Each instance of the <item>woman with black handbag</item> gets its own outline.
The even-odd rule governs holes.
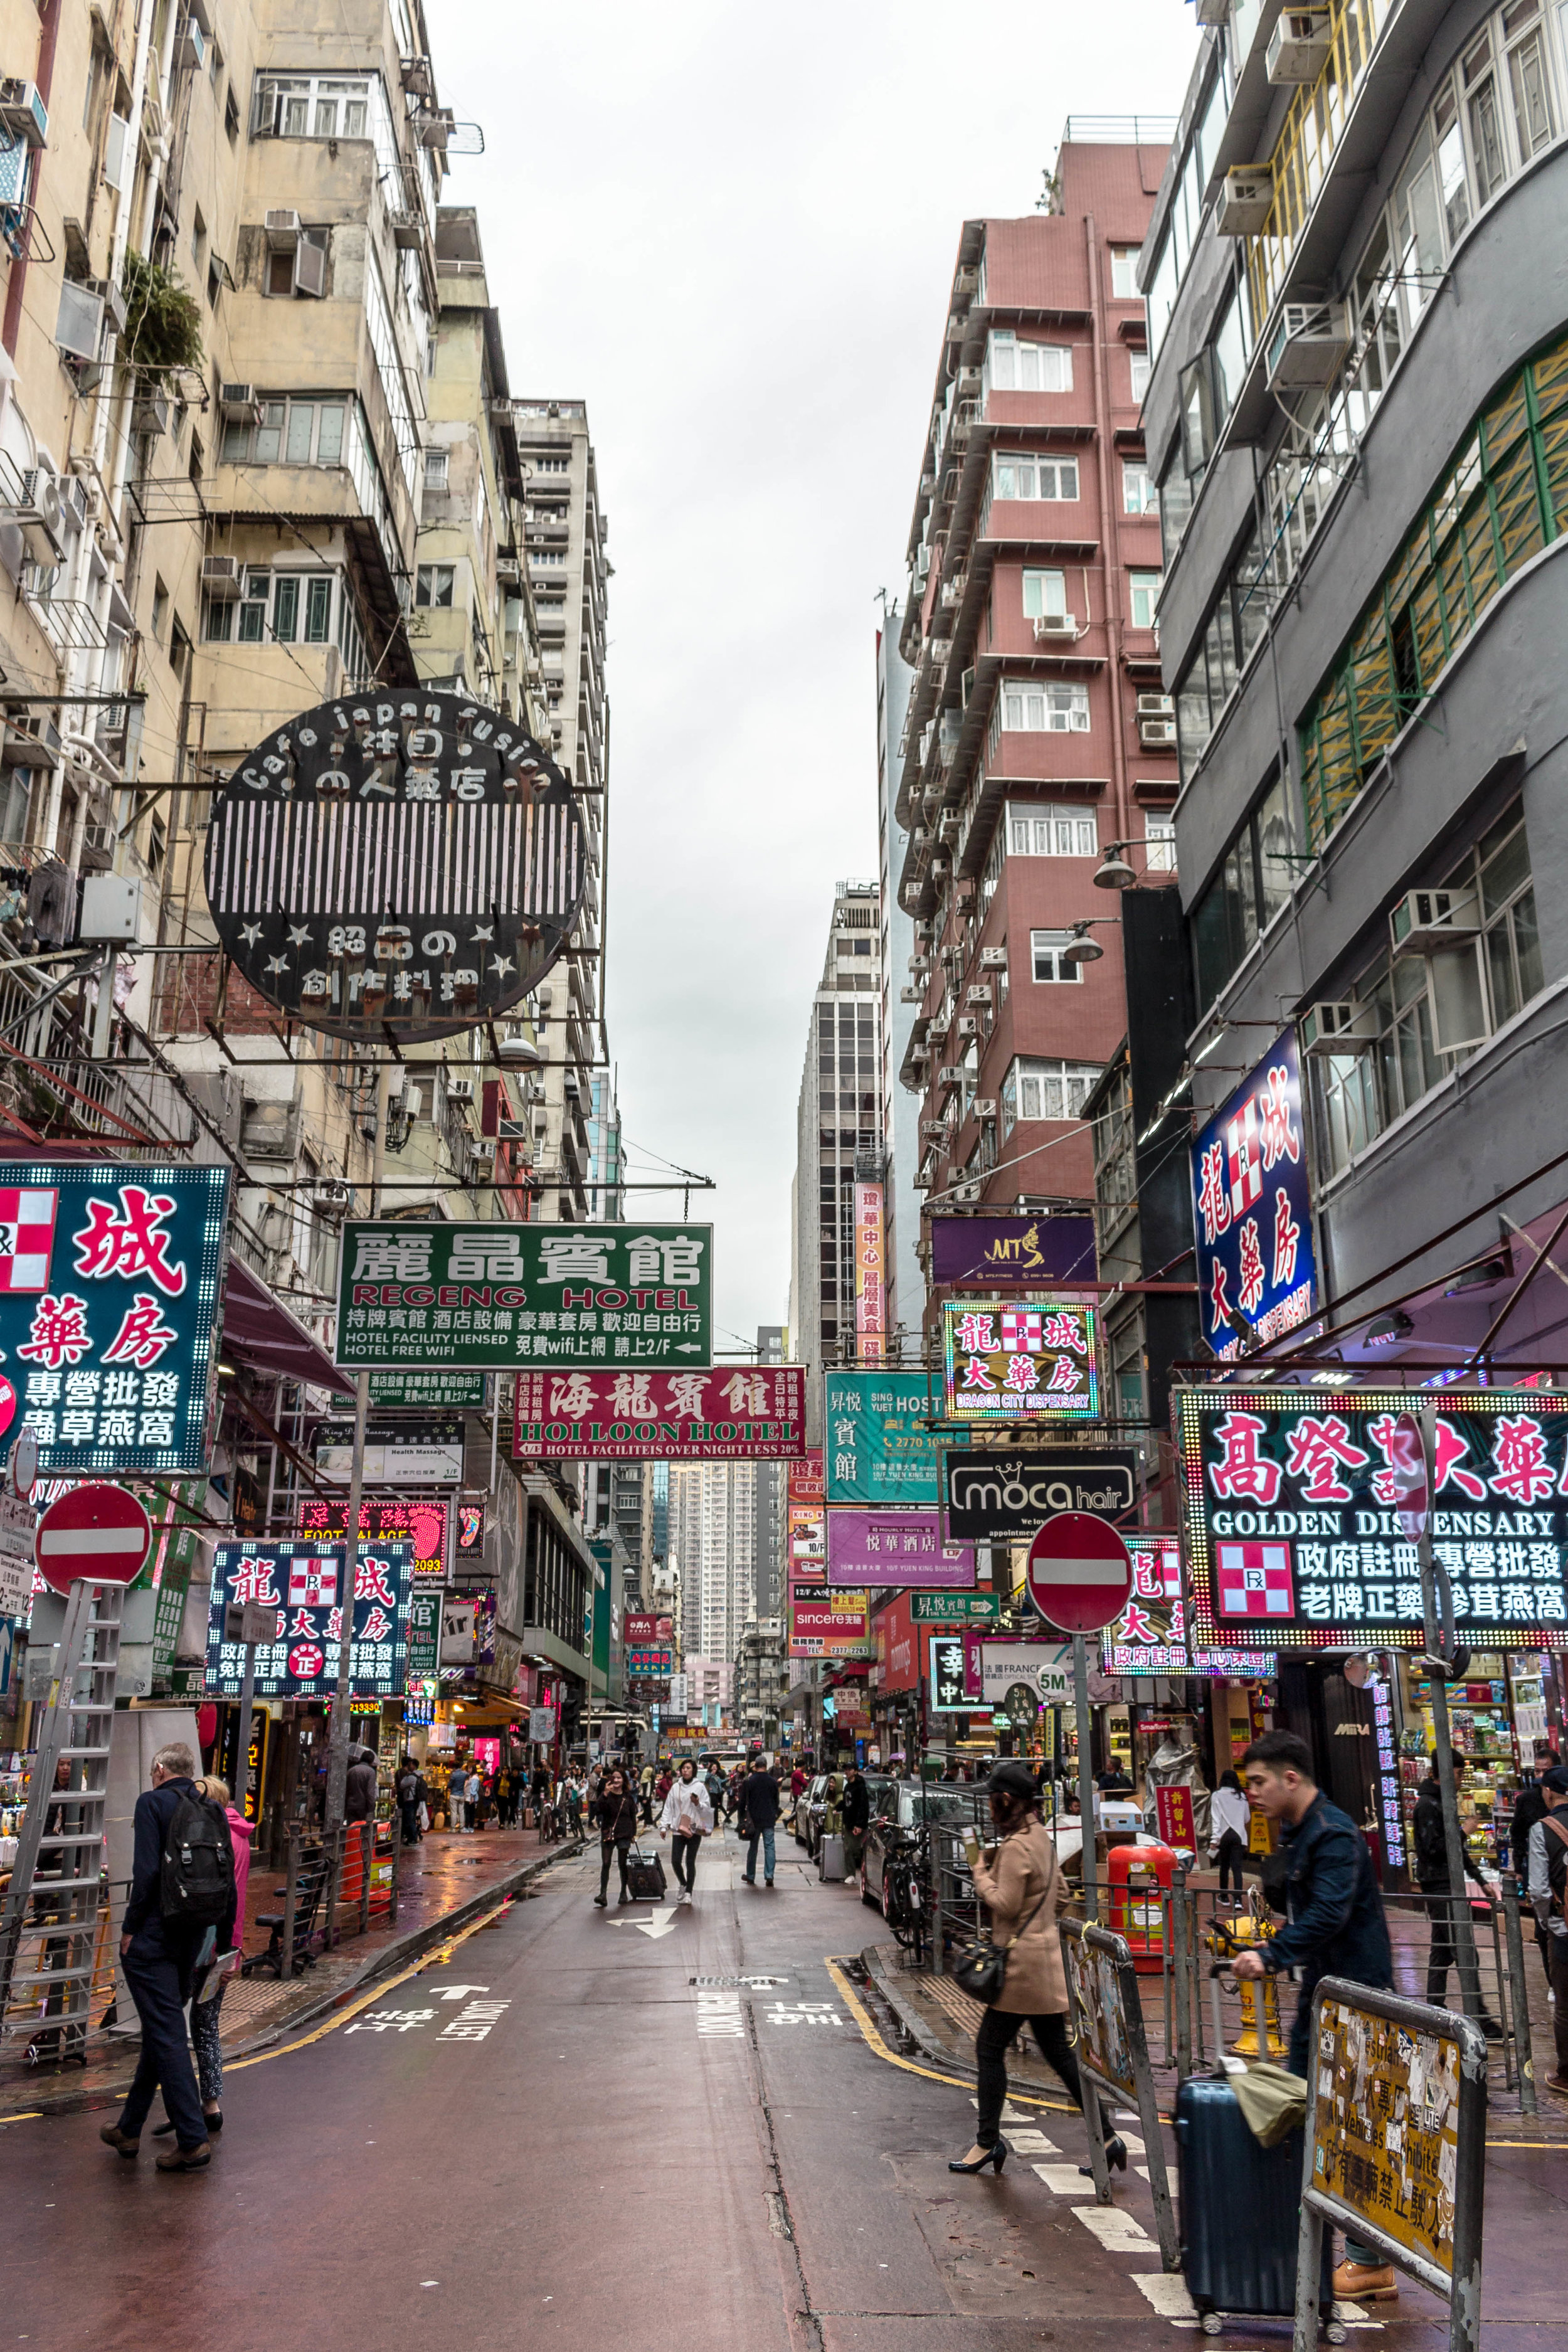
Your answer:
[[[1057,1922],[1062,1879],[1054,1843],[1041,1822],[1033,1775],[1021,1760],[999,1762],[986,1782],[992,1816],[1001,1839],[988,1864],[975,1843],[967,1848],[974,1884],[991,1916],[991,1933],[963,1953],[953,1971],[956,1983],[987,2006],[977,2033],[978,2118],[974,2143],[964,2158],[950,2160],[951,2172],[978,2173],[990,2164],[999,2175],[1009,2150],[999,2126],[1008,2090],[1005,2054],[1026,2018],[1043,2054],[1082,2112],[1084,2094],[1068,2029],[1068,1997]],[[1126,2148],[1119,2136],[1108,2135],[1105,2147],[1110,2165],[1125,2170]]]

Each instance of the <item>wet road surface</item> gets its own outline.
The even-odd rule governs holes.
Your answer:
[[[553,1864],[537,1893],[300,2046],[230,2066],[214,2165],[195,2177],[158,2176],[150,2132],[135,2166],[116,2158],[96,2137],[113,2110],[16,2124],[0,2131],[5,2242],[0,2345],[157,2347],[157,2352],[273,2352],[291,2342],[416,2352],[435,2344],[626,2345],[668,2352],[1022,2352],[1022,2347],[1163,2347],[1197,2329],[1178,2283],[1163,2279],[1147,2185],[1130,2172],[1107,2213],[1079,2178],[1084,2126],[1071,2109],[1019,2105],[1006,2130],[1019,2150],[1000,2179],[949,2176],[973,2123],[970,2088],[894,2054],[888,2021],[841,1961],[886,1931],[849,1888],[821,1885],[781,1832],[777,1891],[744,1887],[732,1837],[703,1848],[696,1905],[593,1908],[598,1856]],[[1568,2346],[1557,2263],[1568,2200],[1568,2165],[1559,2152],[1496,2151],[1489,2166],[1486,2344]],[[1434,2301],[1409,2287],[1351,2330],[1405,2352],[1434,2352],[1447,2337]],[[1237,2321],[1225,2333],[1231,2347],[1287,2346],[1286,2326]]]

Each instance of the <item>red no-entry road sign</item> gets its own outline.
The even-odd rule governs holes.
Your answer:
[[[1133,1574],[1130,1554],[1121,1537],[1107,1521],[1090,1513],[1060,1513],[1044,1522],[1034,1540],[1026,1567],[1030,1593],[1040,1614],[1060,1630],[1073,1634],[1099,1632],[1122,1615],[1132,1592]]]
[[[109,1483],[94,1482],[71,1488],[50,1504],[37,1524],[37,1563],[43,1579],[55,1590],[66,1593],[76,1580],[127,1585],[139,1574],[151,1549],[153,1530],[147,1513],[135,1496]]]

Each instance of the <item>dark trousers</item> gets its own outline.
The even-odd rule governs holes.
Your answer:
[[[700,1831],[688,1836],[676,1832],[672,1836],[672,1862],[677,1882],[689,1891],[693,1890],[697,1858],[703,1833]]]
[[[419,1842],[419,1832],[417,1823],[417,1801],[400,1806],[402,1841],[406,1846]]]
[[[1222,1894],[1232,1883],[1237,1895],[1243,1892],[1243,1858],[1248,1850],[1246,1841],[1234,1830],[1226,1830],[1220,1840],[1216,1855],[1219,1873],[1219,1887]]]
[[[165,2111],[174,2125],[179,2147],[188,2151],[205,2142],[207,2134],[188,2044],[183,2010],[190,1990],[195,1945],[185,1951],[173,1949],[164,1942],[161,1922],[137,1934],[123,1964],[142,2025],[142,2046],[136,2072],[119,2119],[122,2133],[139,2138],[156,2091],[162,2089]]]
[[[976,2035],[976,2062],[978,2083],[977,2146],[994,2147],[1000,2134],[1001,2116],[1007,2092],[1005,2053],[1026,2021],[1031,2026],[1037,2042],[1048,2064],[1057,2072],[1077,2106],[1082,2111],[1084,2099],[1076,2057],[1068,2039],[1067,2016],[1058,2013],[1026,2018],[1024,2012],[1009,2012],[987,2008]]]
[[[630,1840],[611,1844],[602,1843],[602,1859],[600,1894],[603,1897],[606,1894],[612,1854],[618,1860],[620,1892],[625,1896],[627,1893],[627,1860]]]
[[[1568,2081],[1568,1936],[1554,1935],[1549,1928],[1547,1935],[1549,1976],[1555,2000],[1552,2013],[1555,2044],[1556,2073]]]
[[[1422,1893],[1431,1898],[1428,1906],[1430,1935],[1426,1989],[1426,2001],[1437,2006],[1445,2005],[1447,1980],[1450,1968],[1458,1971],[1458,1958],[1456,1927],[1447,1884],[1434,1885],[1422,1882]]]

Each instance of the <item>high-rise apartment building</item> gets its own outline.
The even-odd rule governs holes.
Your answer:
[[[912,976],[915,925],[896,890],[909,846],[909,828],[900,823],[893,803],[913,673],[900,650],[900,612],[896,601],[886,607],[877,635],[877,736],[881,1021],[879,1063],[879,1100],[885,1150],[885,1214],[886,1317],[889,1357],[918,1353],[926,1290],[920,1258],[920,1196],[915,1186],[921,1165],[919,1108],[899,1076],[924,992]]]
[[[756,1469],[751,1463],[678,1463],[669,1465],[669,1537],[671,1559],[679,1564],[682,1593],[684,1637],[688,1651],[709,1659],[733,1661],[742,1628],[755,1612],[752,1594]]]
[[[1182,790],[1175,820],[1195,986],[1191,1121],[1201,1129],[1254,1065],[1275,1064],[1288,1089],[1294,1045],[1306,1100],[1288,1136],[1312,1177],[1312,1276],[1291,1244],[1292,1287],[1265,1236],[1258,1284],[1208,1283],[1201,1304],[1209,1344],[1224,1353],[1264,1314],[1275,1351],[1315,1308],[1347,1367],[1452,1359],[1485,1345],[1491,1368],[1556,1358],[1557,1280],[1512,1289],[1542,1259],[1562,1211],[1561,1104],[1567,1043],[1556,1008],[1568,974],[1568,900],[1556,886],[1568,812],[1568,692],[1561,655],[1568,593],[1568,295],[1558,266],[1568,188],[1568,31],[1561,8],[1368,0],[1289,20],[1246,0],[1205,35],[1142,263],[1154,363],[1144,415],[1166,545],[1160,644],[1179,726]],[[1199,1183],[1196,1238],[1207,1248],[1245,1202]]]
[[[844,881],[837,888],[822,976],[813,1002],[797,1113],[797,1156],[792,1210],[791,1335],[795,1360],[808,1369],[808,1427],[817,1422],[822,1363],[854,1350],[855,1312],[853,1236],[856,1169],[873,1180],[881,1178],[883,1140],[880,1088],[881,947],[879,885],[873,881]]]
[[[900,1076],[921,1098],[919,1182],[932,1201],[1086,1204],[1092,1197],[1092,1152],[1081,1106],[1125,1026],[1116,897],[1095,887],[1098,867],[1113,856],[1142,877],[1169,870],[1176,778],[1172,720],[1161,677],[1156,609],[1162,582],[1159,526],[1138,416],[1148,365],[1135,267],[1167,150],[1141,137],[1078,139],[1069,124],[1052,181],[1051,209],[1020,220],[971,220],[960,238],[910,535],[911,585],[900,640],[914,675],[893,788],[893,815],[910,833],[897,892],[917,931],[910,970],[921,997]]]
[[[773,1461],[754,1464],[752,1592],[755,1612],[762,1621],[780,1616],[781,1567],[784,1541],[786,1465]],[[757,1328],[755,1361],[760,1365],[780,1365],[785,1360],[785,1326],[764,1326]]]
[[[607,520],[600,507],[596,463],[584,402],[528,397],[513,403],[510,410],[525,478],[523,525],[527,567],[538,625],[549,743],[582,795],[589,885],[574,950],[560,961],[536,996],[546,1057],[535,1081],[544,1087],[535,1116],[540,1167],[547,1179],[542,1214],[585,1221],[592,1181],[592,1074],[607,1057],[603,1015],[603,907],[609,716],[605,665],[608,577]]]

